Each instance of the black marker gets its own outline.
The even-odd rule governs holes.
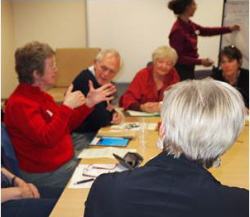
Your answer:
[[[93,181],[94,180],[96,179],[92,178],[90,179],[82,180],[75,183],[73,184],[76,185],[81,184]]]

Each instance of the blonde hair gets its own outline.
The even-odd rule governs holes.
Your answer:
[[[178,158],[183,153],[187,158],[198,161],[208,168],[212,166],[215,161],[224,153],[229,149],[237,138],[244,125],[245,117],[245,107],[240,93],[233,87],[227,83],[209,79],[205,79],[201,80],[191,80],[178,83],[174,85],[168,90],[165,93],[161,114],[165,136],[163,143],[164,147],[164,150]]]
[[[173,67],[176,63],[178,58],[177,52],[172,47],[166,46],[161,46],[159,47],[154,51],[152,55],[152,59],[153,61],[159,58],[167,58],[171,60],[173,64]]]

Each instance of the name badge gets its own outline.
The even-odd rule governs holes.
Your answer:
[[[52,117],[53,115],[54,114],[50,111],[48,110],[46,111],[49,115],[50,116]]]

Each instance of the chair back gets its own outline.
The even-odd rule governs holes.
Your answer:
[[[20,177],[20,173],[19,166],[11,141],[5,126],[2,122],[1,127],[1,164],[7,169],[15,175]]]
[[[196,70],[195,73],[195,79],[200,79],[198,80],[204,79],[211,76],[213,72],[211,69],[205,69],[201,70]]]
[[[77,75],[83,70],[89,67],[94,64],[94,60],[97,55],[101,50],[100,48],[59,48],[61,49],[56,49],[56,59],[57,63],[58,71],[55,84],[55,87],[68,87],[72,82]]]

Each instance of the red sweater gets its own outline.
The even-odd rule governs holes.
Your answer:
[[[180,19],[177,19],[175,23],[173,25],[171,31],[169,35],[169,44],[177,51],[178,55],[178,59],[177,63],[179,64],[188,65],[200,65],[201,61],[198,57],[197,40],[198,36],[210,36],[223,34],[228,33],[232,32],[231,31],[229,27],[217,27],[213,28],[203,27],[198,25],[190,20],[189,20],[188,24]]]
[[[6,108],[5,119],[5,123],[12,142],[16,153],[20,168],[26,172],[35,173],[49,172],[55,170],[65,163],[72,159],[74,152],[70,132],[78,126],[88,115],[92,110],[84,105],[77,109],[72,109],[64,105],[58,106],[54,101],[52,97],[38,88],[27,84],[19,84],[19,85],[12,94],[9,99]]]
[[[153,66],[149,66],[149,67],[143,69],[138,72],[132,81],[130,85],[127,90],[121,98],[120,101],[120,106],[122,106],[125,110],[129,109],[136,110],[140,110],[140,105],[145,103],[148,102],[159,102],[163,100],[164,95],[164,91],[171,85],[177,83],[180,79],[178,74],[174,68],[172,68],[168,74],[165,77],[164,83],[162,88],[158,91],[153,78]]]

